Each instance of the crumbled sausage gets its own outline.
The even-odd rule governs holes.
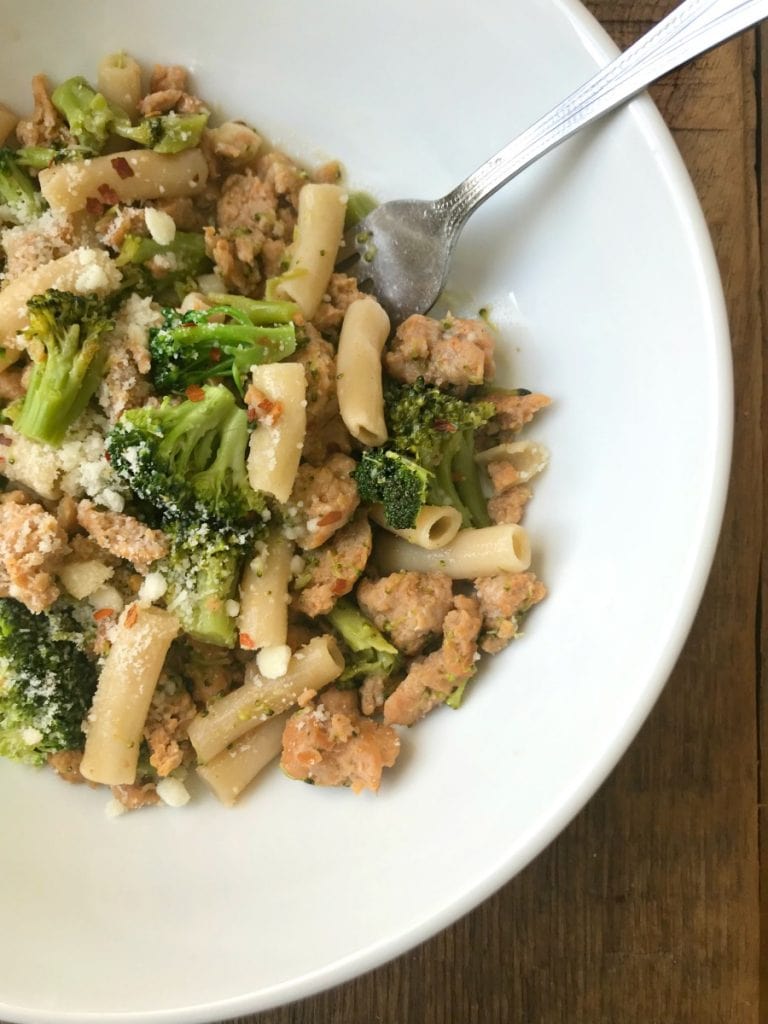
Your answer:
[[[154,783],[146,783],[144,784],[120,785],[110,787],[112,794],[127,810],[137,810],[144,806],[150,806],[158,804],[160,800]]]
[[[305,324],[302,329],[308,340],[296,353],[295,359],[304,366],[307,386],[306,393],[307,434],[312,434],[320,427],[326,424],[338,414],[338,403],[336,381],[336,365],[334,349],[330,343],[324,340],[311,324]]]
[[[482,649],[488,653],[496,653],[502,649],[514,638],[518,631],[520,617],[534,605],[546,597],[546,588],[532,572],[512,573],[506,572],[495,576],[476,579],[474,585],[480,603],[484,633],[481,643]]]
[[[71,252],[79,242],[72,217],[47,211],[44,215],[36,219],[30,224],[21,225],[4,230],[2,234],[2,246],[6,259],[3,278],[5,284],[18,278],[42,265]]]
[[[521,522],[525,508],[533,493],[531,488],[525,484],[518,484],[490,498],[488,502],[488,514],[494,524],[517,524]]]
[[[349,454],[353,447],[353,440],[340,415],[335,415],[325,423],[315,426],[305,435],[301,458],[315,466],[321,466],[335,453]]]
[[[334,273],[330,278],[327,297],[320,304],[313,318],[313,324],[321,332],[337,331],[341,326],[346,311],[352,302],[364,296],[359,290],[356,279],[342,273]]]
[[[82,784],[88,782],[80,772],[80,766],[84,751],[78,750],[66,750],[50,754],[47,759],[48,763],[63,781],[73,784]],[[92,782],[87,784],[95,786]]]
[[[482,625],[482,617],[477,599],[459,595],[454,598],[454,608],[446,615],[443,626],[443,643],[439,650],[413,661],[405,678],[384,702],[384,721],[388,724],[411,725],[469,680],[474,673],[477,650],[477,638]]]
[[[295,610],[314,618],[329,613],[339,598],[351,591],[366,565],[372,549],[372,531],[366,514],[360,510],[354,518],[313,555],[308,556],[306,572],[308,579],[301,590],[294,595],[292,604]]]
[[[31,611],[37,613],[50,607],[59,595],[59,589],[53,578],[53,573],[69,550],[65,531],[61,528],[54,517],[38,504],[23,504],[9,502],[0,505],[0,595],[13,597],[25,604]]]
[[[355,466],[354,460],[343,454],[332,455],[325,465],[317,468],[307,464],[300,465],[289,502],[289,506],[296,509],[295,520],[296,540],[303,549],[310,550],[320,547],[337,531],[344,527],[351,518],[359,504],[359,496],[355,482],[350,475]]]
[[[149,93],[170,89],[174,89],[186,92],[188,73],[184,66],[155,64],[150,78]]]
[[[0,399],[4,402],[10,402],[25,395],[26,390],[24,378],[25,373],[23,368],[10,367],[0,373]]]
[[[100,547],[113,554],[130,562],[140,571],[146,570],[153,562],[165,556],[168,551],[168,539],[162,531],[152,529],[134,517],[116,512],[98,510],[91,501],[84,499],[78,504],[78,522]]]
[[[359,690],[360,707],[362,714],[369,716],[375,714],[385,701],[387,693],[387,679],[380,675],[369,675],[363,681]]]
[[[359,715],[356,693],[331,688],[289,719],[283,734],[282,768],[290,777],[328,786],[349,786],[357,793],[366,788],[376,792],[379,788],[383,769],[394,765],[400,750],[400,741],[393,728]]]
[[[150,763],[161,777],[165,777],[181,765],[191,750],[187,737],[187,728],[197,712],[194,702],[188,693],[182,689],[168,695],[159,687],[153,698],[144,728],[144,736],[150,752]]]
[[[98,237],[102,244],[116,251],[120,249],[127,235],[148,236],[144,208],[128,206],[116,206],[96,223],[95,228]]]
[[[496,412],[483,431],[483,437],[493,444],[510,440],[527,424],[532,420],[536,413],[550,405],[552,400],[547,396],[539,393],[508,394],[501,392],[493,392],[484,397],[484,401],[490,401],[495,406]]]
[[[358,587],[356,594],[360,607],[376,626],[390,637],[394,645],[405,654],[412,655],[419,653],[430,639],[441,634],[444,620],[451,607],[453,598],[451,580],[446,574],[403,571],[390,574],[375,581],[363,580]]]
[[[63,120],[53,106],[48,91],[48,84],[45,75],[39,74],[32,78],[32,91],[34,106],[33,114],[29,119],[21,120],[16,124],[16,135],[21,146],[49,146],[55,143],[66,143],[69,139],[69,133],[65,128]]]
[[[478,385],[493,377],[495,370],[493,357],[494,339],[483,321],[447,317],[441,320],[414,314],[398,327],[391,345],[383,356],[387,370],[395,379],[411,384],[421,377],[428,383],[463,394],[470,385]]]

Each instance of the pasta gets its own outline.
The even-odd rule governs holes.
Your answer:
[[[377,562],[383,572],[395,572],[403,570],[423,572],[441,572],[456,580],[493,576],[500,572],[523,573],[530,567],[531,555],[528,534],[522,526],[511,524],[501,524],[481,529],[466,529],[459,532],[451,543],[441,548],[427,549],[413,545],[397,537],[386,535],[381,537],[377,549]]]
[[[425,505],[420,510],[413,528],[403,529],[394,529],[389,524],[381,506],[372,506],[369,513],[371,519],[379,525],[398,536],[411,545],[426,549],[442,549],[455,538],[461,527],[461,515],[455,508],[448,506]]]
[[[297,303],[306,319],[312,319],[326,290],[331,276],[343,229],[347,199],[346,191],[339,186],[328,184],[311,184],[302,189],[300,194],[296,234],[292,250],[289,274],[285,276],[279,287],[280,292]]]
[[[264,413],[251,437],[249,448],[248,471],[251,486],[256,490],[268,492],[282,502],[286,502],[291,494],[299,464],[306,428],[306,383],[304,371],[299,364],[274,364],[252,367],[252,407],[264,409]]]
[[[382,445],[387,440],[382,383],[381,355],[390,330],[389,316],[373,297],[364,297],[351,303],[346,313],[339,339],[337,358],[338,395],[340,415],[351,435],[364,444],[371,446]]]
[[[207,715],[195,719],[190,726],[189,735],[200,760],[205,764],[253,727],[294,705],[305,691],[322,689],[340,675],[344,667],[344,662],[334,638],[330,634],[314,638],[294,655],[284,676],[276,680],[265,680],[254,670],[249,672],[243,685],[212,705]]]
[[[282,743],[282,733],[289,714],[285,713],[273,717],[246,733],[205,764],[198,767],[197,772],[224,805],[232,806],[245,788],[251,783],[258,773],[280,754]]]
[[[142,96],[141,68],[137,61],[124,53],[121,52],[105,56],[99,64],[97,78],[98,90],[111,103],[119,107],[130,115],[135,114]]]
[[[88,728],[80,772],[88,780],[109,785],[129,785],[135,782],[142,732],[154,691],[170,645],[178,632],[179,625],[174,616],[163,610],[132,604],[125,609],[100,675],[92,709],[88,717]]]
[[[338,162],[303,168],[240,120],[218,120],[180,66],[158,64],[149,72],[127,53],[114,53],[99,62],[95,88],[82,74],[53,84],[42,73],[33,80],[34,113],[22,122],[0,105],[1,175],[8,175],[0,212],[0,582],[0,757],[52,768],[66,779],[111,787],[108,813],[155,804],[182,807],[190,800],[186,779],[199,777],[217,800],[229,807],[278,755],[285,785],[290,779],[375,792],[400,754],[399,732],[444,703],[456,709],[470,695],[479,662],[523,634],[519,626],[547,591],[531,568],[531,544],[522,519],[550,453],[526,434],[529,422],[550,403],[546,395],[493,384],[496,338],[483,317],[413,315],[392,324],[380,301],[335,265],[342,233],[370,209],[370,196],[348,193]]]
[[[240,604],[238,626],[240,646],[248,650],[286,644],[288,628],[288,587],[291,574],[292,544],[279,531],[274,531],[266,538],[264,555],[250,560],[243,572],[240,583]]]
[[[40,172],[40,183],[42,194],[53,210],[64,213],[73,213],[85,208],[90,200],[109,205],[118,202],[128,203],[157,198],[169,199],[193,196],[201,192],[208,178],[207,162],[199,149],[193,149],[176,154],[162,154],[151,151],[127,150],[81,163],[64,163],[52,166]]]

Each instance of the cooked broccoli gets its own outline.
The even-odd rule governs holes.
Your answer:
[[[353,473],[361,500],[364,504],[381,504],[388,523],[395,529],[408,529],[414,526],[421,507],[427,502],[432,473],[397,451],[385,448],[375,448],[364,451],[360,461]]]
[[[34,296],[27,301],[29,324],[25,332],[29,352],[33,360],[33,370],[20,412],[15,422],[17,431],[30,439],[56,447],[60,445],[67,431],[85,409],[98,386],[103,373],[106,356],[103,335],[114,327],[114,320],[110,319],[108,303],[94,296],[85,297],[49,288],[45,293]]]
[[[167,606],[178,618],[185,633],[197,640],[229,648],[234,646],[236,638],[236,622],[227,603],[236,599],[241,566],[248,551],[252,549],[254,530],[247,526],[222,529],[205,521],[193,526],[182,520],[167,525],[166,530],[171,540],[170,553],[158,566],[168,584],[166,595]]]
[[[104,95],[94,90],[84,78],[78,76],[66,80],[54,90],[51,99],[54,106],[64,117],[77,143],[96,154],[102,150],[111,133],[161,153],[174,153],[198,145],[209,116],[208,111],[186,114],[171,113],[143,118],[134,126],[127,112],[108,101]]]
[[[212,264],[206,252],[202,233],[177,231],[172,242],[166,245],[160,244],[151,238],[129,234],[125,237],[115,262],[122,269],[124,277],[124,290],[151,296],[159,301],[173,302],[178,300],[177,292],[183,296],[197,287],[196,277],[210,271]]]
[[[430,487],[429,501],[435,504],[452,505],[461,513],[464,526],[484,526],[489,524],[478,471],[474,459],[474,432],[493,416],[495,409],[492,403],[485,401],[465,401],[426,384],[420,377],[414,384],[388,384],[385,395],[385,413],[388,425],[391,446],[433,472]]]
[[[157,152],[166,154],[175,153],[198,145],[209,117],[208,110],[197,113],[179,114],[172,112],[167,114],[143,118],[136,125],[132,125],[128,119],[118,119],[113,126],[115,134],[132,141],[143,147],[153,149]]]
[[[354,474],[363,503],[381,503],[389,524],[396,529],[413,528],[421,506],[427,503],[453,506],[461,513],[464,526],[484,526],[490,523],[474,457],[474,432],[491,418],[495,411],[492,403],[466,401],[429,386],[421,378],[412,384],[388,384],[385,390],[385,412],[390,438],[384,447],[365,450]]]
[[[335,684],[343,688],[351,688],[370,676],[378,676],[389,677],[400,665],[401,660],[399,652],[359,610],[352,600],[342,597],[327,616],[328,621],[339,636],[345,649],[345,668]]]
[[[26,224],[40,216],[45,208],[44,200],[30,177],[22,167],[12,149],[0,148],[0,220],[7,221],[18,224]]]
[[[22,604],[9,597],[0,600],[0,756],[31,764],[42,764],[49,754],[68,749],[81,749],[84,741],[82,723],[88,712],[97,682],[96,664],[83,650],[77,623],[68,619],[66,610],[34,614]]]
[[[109,434],[106,446],[112,468],[140,500],[149,503],[165,518],[227,524],[236,523],[265,508],[263,496],[251,488],[246,471],[246,460],[249,431],[246,411],[238,406],[232,393],[223,385],[188,388],[189,397],[179,403],[166,397],[159,407],[148,406],[126,411]]]
[[[164,324],[150,331],[149,343],[155,387],[162,392],[182,392],[191,385],[231,376],[240,392],[244,391],[244,381],[252,365],[278,361],[292,354],[296,347],[295,327],[289,318],[296,309],[291,304],[263,303],[248,299],[250,305],[247,310],[240,305],[216,305],[204,311],[189,311],[183,314],[169,308],[163,310]],[[283,321],[273,326],[262,326],[265,314]]]
[[[76,145],[68,147],[54,145],[52,146],[29,146],[20,148],[14,152],[14,157],[18,164],[24,167],[28,167],[38,171],[55,164],[93,157],[96,152],[90,148]]]
[[[104,145],[116,120],[122,120],[130,124],[130,120],[125,112],[113,106],[102,94],[95,91],[83,77],[77,76],[64,81],[52,92],[51,99],[54,107],[62,114],[78,144],[87,148],[96,153],[100,152]]]

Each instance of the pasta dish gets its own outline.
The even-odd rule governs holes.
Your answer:
[[[524,616],[546,593],[532,569],[529,539],[521,520],[549,453],[523,430],[550,401],[544,394],[493,385],[495,330],[484,310],[473,317],[413,315],[394,325],[380,303],[335,266],[342,234],[370,208],[370,197],[347,190],[339,163],[303,168],[241,121],[216,122],[180,67],[156,65],[150,75],[122,52],[101,61],[95,85],[79,76],[54,85],[35,75],[28,118],[0,106],[0,404],[0,755],[25,764],[51,766],[65,781],[110,787],[109,814],[153,804],[184,805],[194,773],[228,806],[276,758],[288,779],[375,792],[398,757],[403,731],[443,704],[455,710],[468,699],[482,654],[495,655],[519,634]]]

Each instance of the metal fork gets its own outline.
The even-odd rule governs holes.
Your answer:
[[[447,276],[451,254],[464,223],[476,208],[518,173],[570,136],[643,90],[656,79],[767,17],[768,0],[686,0],[628,49],[481,166],[453,190],[438,200],[395,200],[382,204],[346,233],[335,265],[358,277],[358,281],[373,292],[396,323],[413,313],[425,313],[436,302]]]

